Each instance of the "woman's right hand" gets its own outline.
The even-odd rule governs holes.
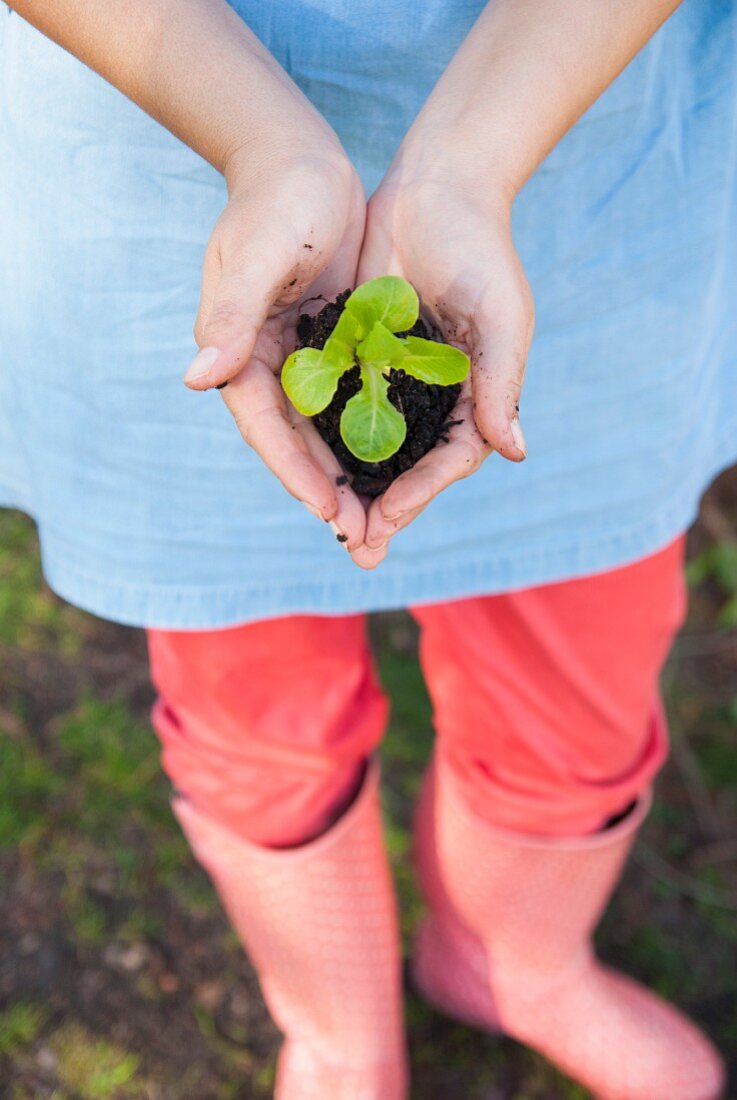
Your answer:
[[[231,156],[225,169],[230,199],[214,230],[205,254],[200,307],[194,331],[200,350],[184,377],[190,389],[205,390],[228,383],[221,393],[243,437],[292,495],[303,502],[313,514],[330,523],[350,551],[364,543],[366,510],[349,486],[335,484],[342,472],[338,462],[309,419],[299,416],[287,401],[278,377],[283,361],[294,348],[301,302],[319,294],[330,300],[354,285],[365,220],[365,199],[359,179],[336,140],[320,136],[311,125],[312,140],[307,147],[284,136],[275,150],[261,151],[255,163],[253,148]]]
[[[230,200],[213,233],[205,257],[201,303],[194,334],[201,350],[187,375],[188,386],[203,390],[228,382],[222,393],[243,435],[289,491],[325,520],[334,521],[351,549],[363,543],[366,510],[348,487],[336,487],[339,466],[312,426],[290,414],[276,373],[293,346],[299,303],[312,294],[332,297],[354,283],[365,218],[365,202],[361,185],[333,130],[226,0],[131,0],[119,6],[85,0],[13,0],[11,8],[100,74],[222,172],[228,182]]]

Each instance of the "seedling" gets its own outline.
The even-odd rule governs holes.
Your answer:
[[[389,400],[390,369],[400,370],[427,384],[447,386],[460,382],[467,376],[470,364],[467,355],[453,346],[412,335],[400,335],[412,329],[419,317],[419,299],[414,289],[407,281],[395,276],[383,276],[364,283],[350,295],[334,329],[322,349],[304,348],[293,352],[285,362],[281,377],[283,388],[294,406],[303,415],[314,416],[327,408],[334,396],[341,376],[356,366],[360,369],[361,388],[346,404],[340,419],[340,433],[348,449],[360,460],[370,463],[381,462],[397,452],[405,440],[407,427],[404,416]]]

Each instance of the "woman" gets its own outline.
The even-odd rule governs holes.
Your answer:
[[[416,817],[416,864],[429,907],[412,959],[417,986],[438,1007],[474,1025],[514,1035],[608,1100],[708,1100],[722,1091],[722,1063],[706,1039],[668,1004],[597,963],[589,940],[649,804],[649,786],[667,751],[656,680],[683,613],[682,535],[711,476],[735,458],[734,320],[737,110],[734,64],[737,10],[716,0],[624,0],[616,4],[441,0],[429,4],[299,0],[267,5],[248,0],[59,1],[15,0],[0,23],[4,337],[0,386],[0,493],[4,504],[25,508],[38,520],[47,579],[61,595],[101,615],[147,627],[158,702],[154,715],[181,822],[256,964],[269,1007],[285,1034],[276,1089],[281,1100],[401,1100],[407,1093],[395,907],[380,832],[374,752],[387,716],[363,636],[363,610],[413,604],[439,740]],[[470,352],[473,372],[451,436],[366,510],[313,429],[286,407],[277,378],[302,302],[390,271],[410,280],[447,337]],[[179,388],[203,247],[226,195],[228,200],[207,246],[195,334],[200,349]],[[531,284],[539,317],[524,408],[531,461],[517,408],[533,328]],[[273,475],[346,545],[277,488]]]

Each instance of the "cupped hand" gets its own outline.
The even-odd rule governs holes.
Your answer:
[[[519,400],[534,321],[532,295],[512,239],[510,223],[510,201],[460,174],[456,163],[446,170],[436,161],[428,171],[417,174],[400,158],[369,203],[366,230],[358,272],[359,282],[384,274],[399,274],[415,286],[429,318],[445,339],[468,353],[472,366],[451,419],[463,421],[450,429],[448,443],[440,443],[369,506],[364,544],[351,551],[354,559],[362,568],[373,568],[385,558],[391,537],[411,522],[446,486],[475,472],[493,450],[513,462],[525,459],[526,445],[519,418]]]
[[[219,387],[243,437],[290,492],[320,518],[331,523],[337,536],[352,551],[364,543],[366,508],[348,486],[335,484],[342,471],[338,462],[309,420],[298,415],[285,398],[278,375],[285,357],[294,349],[300,305],[308,298],[322,295],[327,301],[355,283],[358,258],[365,222],[365,202],[361,184],[338,144],[317,140],[306,149],[298,144],[291,152],[272,155],[255,164],[251,154],[232,158],[228,167],[229,201],[213,232],[205,254],[200,306],[194,332],[200,350],[184,377],[187,385],[196,391]]]

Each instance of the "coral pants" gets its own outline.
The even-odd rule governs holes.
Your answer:
[[[511,593],[412,609],[421,629],[420,659],[434,708],[438,752],[454,771],[468,806],[492,824],[520,832],[556,836],[586,834],[624,810],[654,776],[668,749],[658,690],[659,672],[684,614],[683,537],[656,554],[608,573]],[[385,728],[388,706],[375,677],[363,616],[297,616],[204,632],[148,631],[153,680],[159,693],[153,720],[162,742],[164,766],[176,787],[206,813],[255,843],[271,846],[296,845],[322,832],[348,803]]]

